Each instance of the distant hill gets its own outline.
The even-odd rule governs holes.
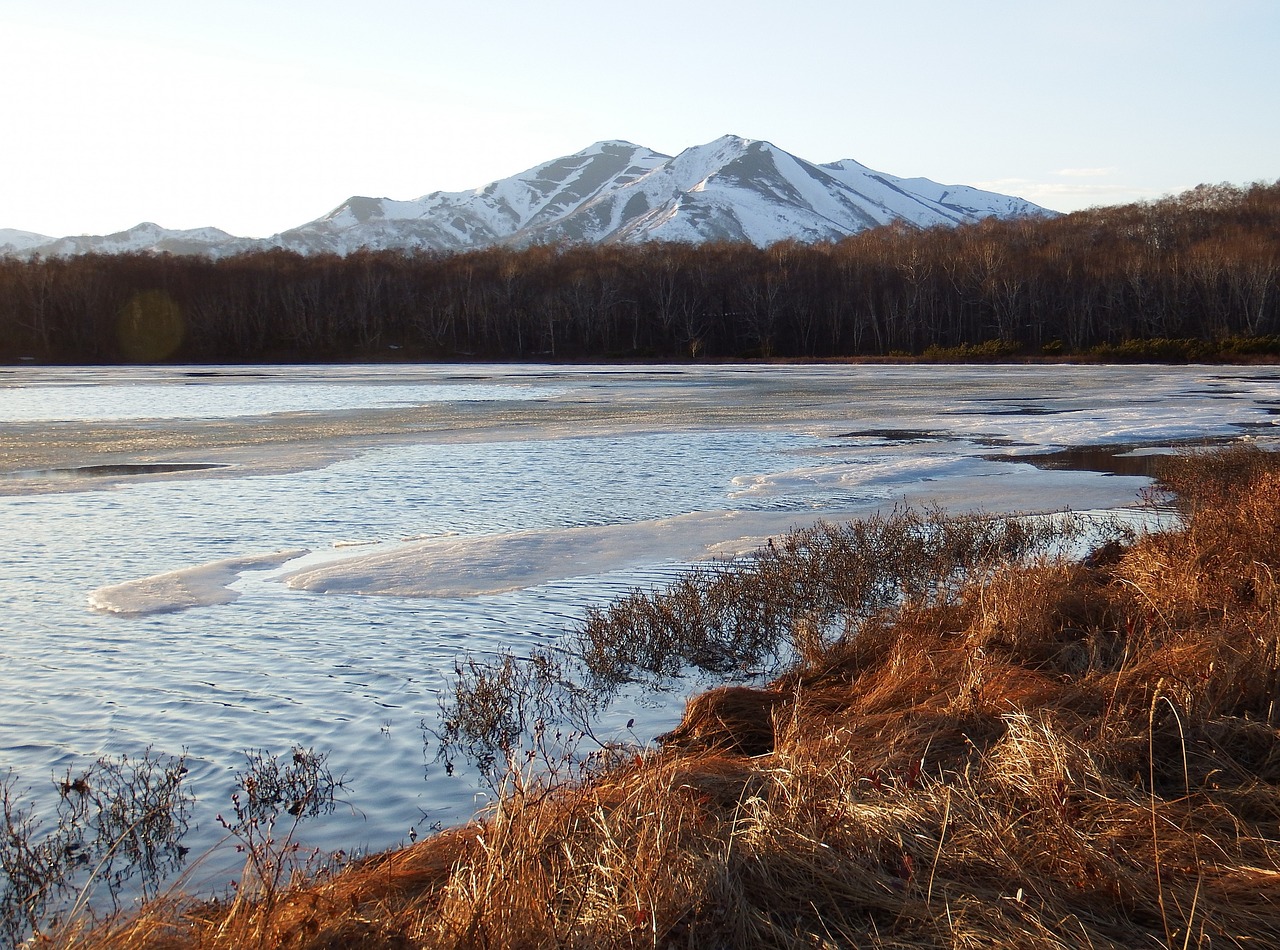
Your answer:
[[[836,239],[897,220],[921,227],[972,222],[988,217],[1049,216],[1052,212],[1022,199],[959,185],[942,185],[924,178],[905,179],[870,169],[850,159],[826,164],[814,164],[763,141],[725,136],[705,145],[689,148],[672,157],[623,141],[605,141],[471,191],[431,193],[411,201],[354,196],[320,218],[261,240],[236,237],[213,227],[173,232],[148,222],[112,235],[51,238],[22,231],[0,230],[0,253],[57,255],[151,251],[218,256],[281,247],[307,254],[389,249],[467,250],[499,245],[524,246],[550,242],[601,243],[743,241],[762,246],[789,239],[807,242]]]

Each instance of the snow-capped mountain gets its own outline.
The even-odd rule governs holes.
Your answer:
[[[272,241],[291,249],[307,252],[318,250],[346,253],[359,248],[375,249],[409,247],[454,250],[506,243],[533,243],[541,229],[550,228],[654,172],[670,160],[667,156],[624,142],[601,142],[573,155],[562,157],[473,191],[432,193],[412,201],[353,197],[322,218],[275,236]],[[600,240],[603,236],[581,234],[565,237],[579,241]]]
[[[25,231],[7,228],[0,228],[0,255],[28,253],[34,248],[47,244],[55,239],[46,235]]]
[[[8,234],[26,235],[30,232],[0,231],[0,253],[37,254],[48,256],[70,256],[87,253],[163,252],[194,255],[203,254],[218,257],[274,246],[254,239],[237,237],[219,229],[210,227],[184,230],[170,230],[149,222],[144,222],[124,231],[98,236],[73,236],[58,238],[30,235],[40,241],[25,240],[25,247],[15,242],[11,245],[4,243]]]
[[[451,251],[503,244],[517,246],[551,242],[748,241],[763,246],[788,238],[807,242],[834,239],[897,220],[921,227],[972,222],[983,218],[1054,214],[1025,200],[960,185],[945,186],[923,178],[905,179],[872,170],[852,160],[816,165],[762,141],[726,136],[705,145],[689,148],[672,157],[623,141],[604,141],[469,192],[434,192],[412,201],[354,196],[323,217],[263,240],[238,238],[213,228],[171,232],[148,223],[114,235],[38,241],[28,232],[0,231],[0,252],[58,254],[149,250],[220,255],[281,246],[304,253],[349,253],[361,249],[424,249]]]
[[[1051,213],[1027,201],[963,186],[946,186],[924,179],[904,179],[874,171],[851,160],[816,166],[763,141],[726,136],[672,157],[623,141],[602,142],[474,191],[430,194],[411,202],[354,197],[326,216],[272,239],[298,251],[325,250],[344,254],[358,248],[413,247],[449,250],[496,244],[526,245],[531,243],[744,240],[763,246],[784,239],[812,241],[838,238],[899,219],[921,227],[969,222],[993,215],[1003,217]]]

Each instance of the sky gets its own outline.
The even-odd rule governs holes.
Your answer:
[[[1280,179],[1280,3],[1275,0],[880,0],[649,0],[621,5],[589,0],[364,0],[219,0],[215,3],[133,0],[0,0],[0,226],[55,236],[112,233],[147,220],[175,230],[213,225],[240,236],[263,237],[320,217],[354,194],[409,200],[430,192],[470,190],[605,139],[623,139],[669,154],[730,134],[765,140],[812,162],[851,158],[880,171],[1014,194],[1058,211],[1162,197],[1204,182],[1245,184]]]

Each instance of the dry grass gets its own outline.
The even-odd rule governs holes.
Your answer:
[[[1280,947],[1280,628],[1274,568],[1280,555],[1280,458],[1237,451],[1176,461],[1166,476],[1186,524],[1085,564],[1021,564],[998,569],[951,597],[916,599],[868,616],[845,637],[807,646],[804,662],[763,690],[725,689],[695,699],[663,749],[621,755],[587,781],[560,783],[512,769],[496,806],[478,821],[325,877],[300,881],[269,902],[245,893],[229,905],[166,900],[112,926],[63,936],[64,945],[116,948],[331,947],[1166,947]]]

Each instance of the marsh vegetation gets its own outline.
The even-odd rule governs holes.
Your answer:
[[[1280,457],[1253,449],[1176,457],[1163,468],[1155,498],[1177,517],[1165,531],[1103,543],[1087,558],[1073,557],[1056,531],[1047,549],[1024,531],[907,512],[857,529],[820,528],[767,550],[733,571],[691,575],[666,590],[638,594],[588,618],[575,645],[533,664],[515,656],[463,675],[452,708],[460,721],[507,723],[491,747],[495,800],[474,822],[330,872],[273,882],[274,890],[216,902],[170,893],[121,918],[51,933],[50,943],[90,947],[875,946],[1161,947],[1274,945],[1280,938],[1280,613]],[[566,754],[537,698],[566,685],[568,667],[613,679],[697,661],[728,673],[759,667],[765,653],[776,654],[776,675],[694,697],[680,726],[657,743],[597,746],[587,755]],[[662,659],[635,649],[597,669],[591,655],[613,630],[620,645],[677,630]],[[765,602],[715,626],[712,590],[771,590]],[[737,625],[791,632],[738,652]],[[873,558],[830,561],[849,539]],[[503,719],[515,701],[525,714]]]

